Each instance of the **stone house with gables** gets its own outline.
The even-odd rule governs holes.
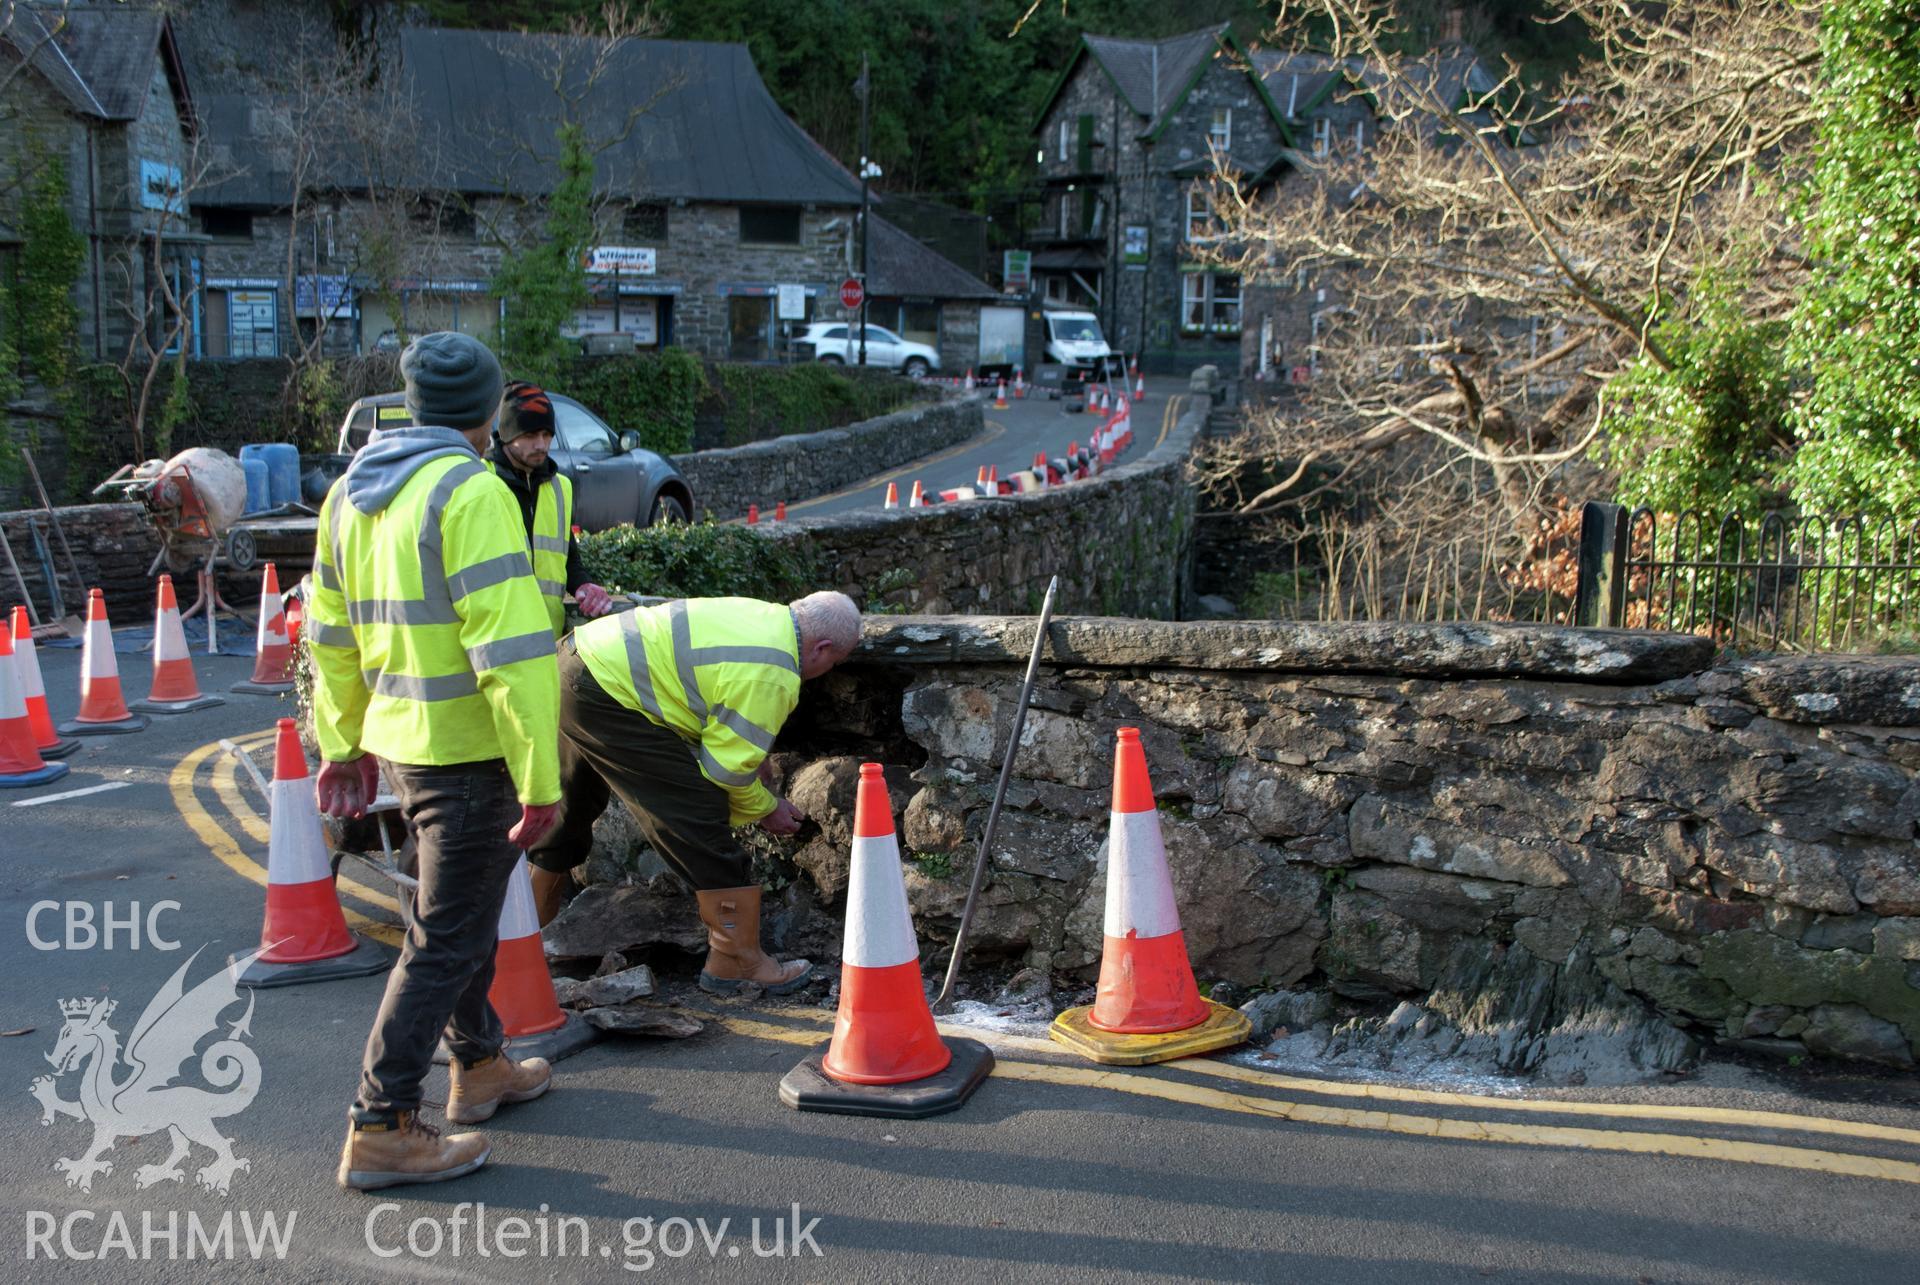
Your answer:
[[[1041,224],[1026,230],[1038,295],[1094,309],[1113,347],[1139,356],[1149,370],[1184,371],[1209,363],[1228,371],[1285,370],[1309,360],[1318,311],[1335,303],[1276,263],[1250,281],[1204,261],[1220,241],[1207,189],[1217,166],[1237,172],[1256,192],[1281,183],[1318,182],[1316,160],[1369,147],[1380,126],[1365,72],[1322,55],[1247,49],[1222,24],[1155,41],[1084,34],[1035,123],[1036,167],[1044,201]],[[1479,93],[1493,85],[1470,48],[1450,45],[1429,61],[1435,73]]]
[[[0,284],[17,287],[22,204],[56,159],[64,170],[67,217],[86,242],[85,259],[74,287],[79,352],[94,360],[119,361],[140,325],[157,341],[162,335],[159,280],[165,273],[184,296],[191,288],[192,233],[181,197],[183,174],[192,167],[198,137],[195,111],[172,23],[163,11],[117,3],[42,5],[0,0],[0,217]],[[157,228],[165,233],[156,257],[153,235]]]

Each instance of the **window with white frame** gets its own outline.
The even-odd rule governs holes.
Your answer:
[[[1204,184],[1197,182],[1189,186],[1186,201],[1186,241],[1199,242],[1214,239],[1218,234],[1214,219],[1214,209],[1210,193]]]
[[[1332,136],[1332,122],[1327,118],[1321,117],[1314,119],[1312,133],[1312,154],[1317,159],[1325,159],[1329,154]]]
[[[1229,334],[1238,332],[1241,325],[1241,281],[1236,275],[1192,271],[1182,274],[1181,331],[1190,334]]]
[[[1069,126],[1067,120],[1063,119],[1059,122],[1057,152],[1057,159],[1062,162],[1067,161],[1069,154]]]
[[[1232,149],[1232,108],[1214,108],[1209,133],[1209,142],[1212,147],[1223,152]]]

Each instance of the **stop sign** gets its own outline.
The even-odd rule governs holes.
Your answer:
[[[864,300],[864,290],[860,281],[850,277],[842,282],[839,292],[839,297],[844,307],[850,310],[858,309]]]

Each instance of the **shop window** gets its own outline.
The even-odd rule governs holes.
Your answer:
[[[790,245],[800,245],[802,237],[802,212],[799,206],[741,206],[739,210],[740,241],[744,243]]]
[[[735,360],[763,361],[771,359],[771,331],[774,299],[763,296],[736,296],[729,298],[729,356]]]

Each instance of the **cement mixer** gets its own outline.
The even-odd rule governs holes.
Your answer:
[[[258,555],[252,535],[237,524],[245,509],[247,494],[244,470],[236,459],[219,449],[193,446],[165,461],[155,460],[124,467],[93,491],[96,496],[114,489],[145,506],[161,538],[163,558],[170,573],[181,578],[211,564],[219,553],[233,570],[246,571],[254,565]]]

